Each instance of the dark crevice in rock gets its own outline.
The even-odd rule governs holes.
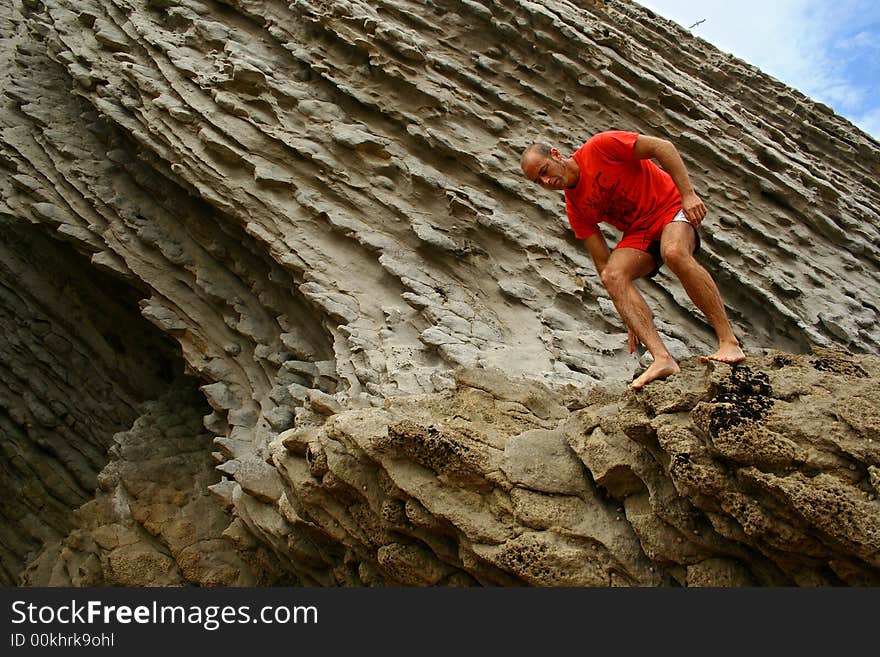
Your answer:
[[[68,246],[46,236],[39,228],[0,217],[0,320],[3,337],[0,343],[0,426],[3,431],[0,494],[5,501],[0,510],[0,544],[3,550],[1,578],[4,584],[16,583],[25,560],[45,542],[66,534],[73,525],[72,510],[91,498],[97,486],[97,475],[107,462],[107,451],[115,432],[128,428],[139,413],[142,402],[158,397],[185,368],[176,345],[138,313],[138,292],[90,266],[86,260]]]

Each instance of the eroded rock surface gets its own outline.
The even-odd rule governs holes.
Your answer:
[[[53,586],[107,586],[254,585],[258,579],[222,534],[231,520],[225,510],[208,489],[220,479],[210,455],[211,436],[201,427],[205,404],[191,380],[180,379],[159,400],[145,404],[142,414],[128,431],[117,433],[109,451],[110,462],[99,474],[97,496],[76,510],[77,527],[61,542],[50,543],[29,566],[23,582]]]
[[[15,498],[0,529],[3,582],[29,582],[177,583],[462,584],[866,583],[876,576],[875,499],[833,504],[877,485],[874,361],[879,350],[880,146],[831,111],[631,2],[412,1],[14,0],[0,5],[0,298],[3,326],[0,428],[3,432],[3,492]],[[731,377],[695,366],[638,396],[615,394],[638,366],[626,350],[626,334],[582,247],[567,228],[560,198],[530,185],[519,173],[520,149],[537,138],[572,151],[594,132],[616,126],[670,138],[677,144],[709,209],[700,256],[719,283],[736,331],[753,359]],[[185,368],[212,409],[190,435],[199,465],[136,495],[137,469],[154,467],[125,451],[154,412],[144,402],[177,398],[172,383]],[[712,350],[712,335],[672,276],[664,273],[641,287],[675,356],[686,357]],[[164,521],[199,526],[198,546],[223,537],[204,568]],[[191,446],[158,423],[152,437],[170,463]],[[835,398],[839,376],[860,391],[817,412],[799,399]],[[157,568],[127,569],[115,565],[128,544]],[[220,513],[205,525],[184,518],[202,509],[208,487]],[[178,509],[157,525],[147,521],[158,509],[167,493]],[[119,489],[142,511],[106,508]],[[785,372],[804,382],[804,393],[786,387]],[[106,539],[106,527],[119,525],[120,543]],[[47,554],[67,559],[48,569]]]
[[[93,497],[114,433],[127,428],[141,414],[141,403],[164,392],[183,365],[170,340],[137,314],[137,294],[108,275],[92,270],[85,259],[65,245],[52,240],[36,228],[0,217],[0,364],[0,516],[0,584],[14,584],[28,559],[46,543],[62,539],[75,526],[71,511]]]
[[[875,585],[880,583],[880,508],[877,467],[880,462],[880,358],[819,350],[807,355],[770,354],[735,367],[686,361],[682,374],[637,393],[595,389],[585,399],[511,381],[498,371],[460,370],[455,389],[443,393],[389,399],[383,407],[335,413],[324,422],[287,431],[271,444],[272,460],[285,483],[278,505],[288,527],[274,531],[279,552],[295,536],[313,548],[311,563],[298,561],[294,569],[316,583],[425,585],[469,583],[586,586],[631,585]],[[334,568],[342,552],[347,569]],[[333,580],[321,579],[322,568],[329,570]]]

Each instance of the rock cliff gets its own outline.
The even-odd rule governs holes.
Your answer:
[[[2,431],[0,577],[5,584],[638,585],[875,585],[880,581],[878,372],[880,275],[880,145],[833,112],[631,2],[126,0],[14,0],[0,7],[0,322],[0,427]],[[639,363],[626,352],[626,334],[582,247],[567,228],[560,197],[529,184],[518,171],[521,148],[538,138],[572,151],[594,132],[614,126],[673,139],[709,209],[700,257],[717,280],[749,360],[735,369],[685,359],[683,373],[636,394],[624,388]],[[641,287],[675,356],[687,358],[712,348],[712,333],[672,276],[664,273]]]

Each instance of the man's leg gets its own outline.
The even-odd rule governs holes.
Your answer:
[[[655,327],[652,314],[633,281],[650,273],[656,264],[653,257],[648,253],[634,248],[618,248],[612,252],[601,274],[601,279],[621,317],[653,356],[654,360],[650,367],[631,384],[631,388],[638,389],[653,380],[660,379],[679,372],[680,368],[663,343]]]
[[[714,354],[701,358],[702,361],[713,360],[729,363],[734,363],[744,360],[745,356],[732,330],[717,286],[709,273],[693,256],[696,240],[694,229],[688,222],[672,222],[664,228],[661,239],[661,255],[666,265],[678,277],[689,297],[707,318],[715,330],[719,343],[719,348]]]

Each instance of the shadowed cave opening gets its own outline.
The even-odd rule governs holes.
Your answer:
[[[17,585],[24,566],[47,543],[65,536],[74,525],[73,511],[94,496],[98,474],[109,460],[107,452],[116,433],[129,428],[141,414],[141,404],[156,399],[182,378],[196,391],[199,382],[184,374],[184,363],[177,344],[140,314],[138,301],[145,294],[95,267],[71,246],[46,235],[43,231],[19,220],[0,216],[0,500],[0,585]]]

